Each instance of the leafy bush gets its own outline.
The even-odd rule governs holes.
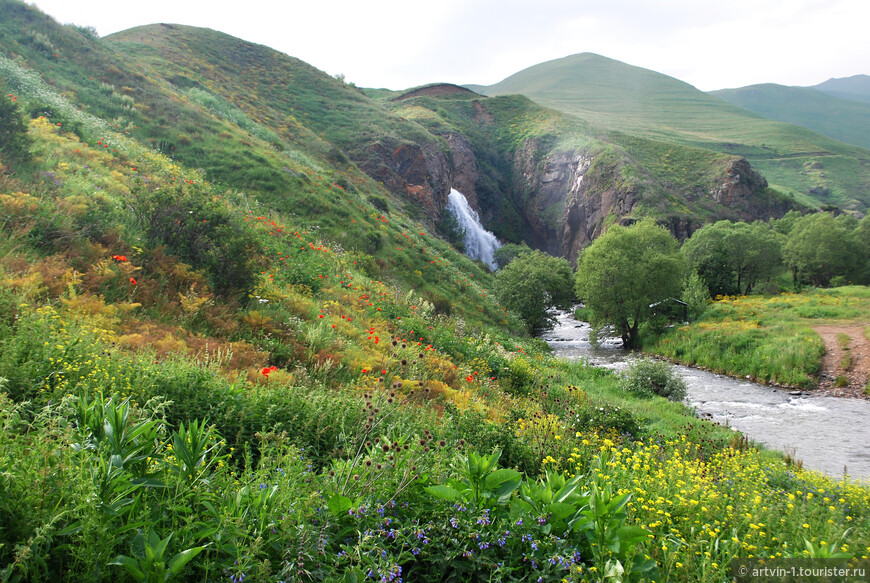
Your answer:
[[[259,246],[251,230],[239,219],[230,214],[223,204],[206,197],[194,187],[187,188],[179,186],[174,189],[142,195],[136,209],[137,217],[144,228],[152,245],[164,245],[183,261],[198,269],[203,269],[208,273],[215,291],[227,295],[240,295],[252,288],[255,280],[256,259]]]
[[[576,411],[571,421],[573,430],[581,433],[593,432],[605,434],[611,434],[626,435],[634,437],[639,437],[641,429],[637,419],[628,411],[620,407],[593,404],[587,407],[583,407]]]
[[[686,383],[679,376],[668,362],[646,359],[642,359],[633,362],[622,374],[620,380],[620,385],[623,390],[642,396],[649,396],[658,395],[673,401],[681,401],[686,397],[687,391]]]
[[[707,309],[707,305],[710,300],[710,295],[706,284],[697,272],[693,271],[691,275],[686,280],[682,294],[680,299],[688,304],[688,315],[691,320],[696,320],[702,316]]]
[[[31,141],[27,134],[27,126],[15,100],[15,95],[7,95],[5,84],[0,84],[0,161],[17,163],[26,161],[30,159],[30,151]]]
[[[449,414],[449,425],[445,428],[445,433],[463,437],[469,443],[468,448],[483,453],[487,453],[497,450],[501,451],[501,461],[503,466],[515,468],[529,476],[538,475],[541,463],[541,455],[535,451],[530,443],[516,434],[512,424],[506,423],[493,424],[487,422],[483,414],[475,411],[459,412],[455,406],[449,404],[445,409]]]
[[[552,328],[556,320],[555,316],[549,309],[553,306],[564,309],[570,306],[573,299],[572,281],[574,276],[568,263],[564,258],[554,257],[540,251],[522,253],[496,273],[493,290],[505,308],[515,313],[522,319],[530,333],[535,333]]]

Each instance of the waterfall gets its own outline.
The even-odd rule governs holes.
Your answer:
[[[448,198],[447,210],[457,221],[460,228],[464,233],[465,254],[473,259],[479,260],[489,266],[491,270],[497,270],[497,265],[494,260],[494,253],[501,245],[494,234],[484,229],[479,220],[478,214],[471,208],[465,196],[455,189],[451,189]]]

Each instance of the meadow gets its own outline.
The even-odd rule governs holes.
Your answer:
[[[782,293],[774,295],[732,296],[718,298],[709,305],[702,318],[690,324],[676,327],[659,337],[648,341],[643,349],[677,362],[698,366],[733,376],[749,377],[760,382],[802,388],[816,387],[824,348],[821,338],[813,330],[813,326],[828,323],[846,323],[867,322],[870,315],[867,302],[870,293],[865,286],[847,286],[838,288],[805,290],[801,293]]]

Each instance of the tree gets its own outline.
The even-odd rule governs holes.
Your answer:
[[[706,310],[710,297],[709,291],[707,285],[702,278],[698,275],[697,271],[692,271],[684,283],[681,300],[687,304],[688,310],[688,315],[690,320],[696,320],[701,317]]]
[[[651,315],[650,304],[679,295],[683,283],[684,263],[679,251],[679,244],[669,232],[649,218],[628,227],[613,226],[584,250],[579,260],[576,282],[576,294],[587,305],[594,326],[609,324],[615,326],[627,348],[637,346],[639,325]]]
[[[522,319],[530,333],[539,333],[552,327],[556,320],[555,316],[548,311],[551,306],[566,310],[574,300],[572,287],[573,275],[567,260],[535,250],[522,253],[495,274],[494,292],[504,307],[515,313]]]
[[[833,277],[853,278],[859,277],[867,258],[862,256],[862,246],[858,237],[860,226],[850,218],[835,217],[829,213],[822,212],[804,216],[798,219],[789,234],[783,250],[785,261],[792,273],[794,284],[805,283],[820,287],[829,286]]]
[[[525,242],[518,244],[511,244],[513,243],[504,244],[495,251],[493,258],[499,268],[503,268],[518,256],[523,253],[530,252],[531,250]]]
[[[735,223],[723,220],[705,226],[696,232],[683,244],[682,252],[690,268],[696,270],[708,287],[712,295],[749,294],[756,284],[771,277],[782,262],[781,246],[776,233],[766,224],[761,222],[747,223]]]

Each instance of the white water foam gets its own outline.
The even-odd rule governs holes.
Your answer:
[[[470,206],[465,196],[455,189],[451,189],[448,198],[447,210],[453,215],[464,234],[465,254],[473,259],[479,260],[486,264],[493,271],[497,269],[497,265],[494,260],[494,253],[501,245],[494,234],[484,229],[479,220],[479,216]]]

